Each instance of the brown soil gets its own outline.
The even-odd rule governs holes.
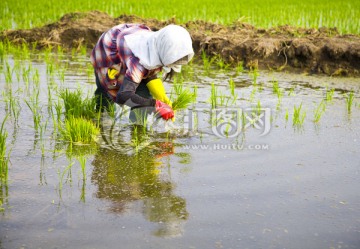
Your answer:
[[[181,25],[188,29],[193,39],[193,48],[198,55],[203,51],[212,56],[220,56],[228,63],[235,64],[242,61],[247,68],[258,67],[262,69],[281,70],[332,75],[347,75],[360,76],[360,35],[340,35],[336,28],[305,29],[283,26],[267,29],[258,29],[246,23],[237,23],[227,26],[201,21],[191,21]],[[13,42],[18,43],[24,42],[31,43],[37,42],[39,48],[51,45],[60,45],[66,48],[78,48],[85,44],[91,50],[100,35],[111,27],[121,23],[144,23],[155,31],[171,23],[176,23],[175,19],[164,21],[153,19],[144,19],[134,16],[122,15],[115,19],[105,13],[96,11],[86,13],[72,13],[64,15],[59,21],[45,26],[28,30],[10,30],[0,33],[0,40],[8,39]]]

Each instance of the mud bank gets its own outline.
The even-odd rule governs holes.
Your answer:
[[[225,62],[235,65],[239,62],[243,62],[245,67],[252,68],[269,69],[279,71],[289,71],[303,73],[350,76],[360,76],[360,37],[356,35],[340,35],[336,28],[303,29],[286,26],[281,26],[268,29],[258,29],[248,24],[237,22],[227,26],[201,21],[191,21],[181,25],[187,28],[191,34],[195,51],[199,56],[203,50],[210,56],[221,56]],[[144,19],[134,16],[122,15],[117,18],[112,18],[108,14],[97,11],[92,11],[85,13],[70,13],[65,15],[57,22],[37,28],[26,30],[7,30],[0,34],[0,40],[7,39],[15,43],[36,43],[38,48],[57,45],[61,45],[65,48],[78,48],[85,45],[91,50],[101,34],[112,26],[122,23],[144,23],[155,31],[171,23],[176,23],[175,19],[164,21],[153,19]]]

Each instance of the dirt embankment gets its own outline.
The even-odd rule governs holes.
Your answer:
[[[191,21],[181,25],[189,30],[193,40],[194,51],[199,54],[203,51],[212,56],[220,56],[228,63],[235,64],[242,61],[247,68],[256,67],[277,70],[281,70],[332,75],[345,75],[360,76],[360,36],[354,35],[339,35],[338,31],[334,28],[307,29],[282,26],[269,29],[258,29],[246,23],[233,23],[233,25],[225,26],[202,21]],[[85,44],[90,49],[94,46],[101,34],[112,26],[122,23],[144,23],[155,31],[171,23],[177,23],[174,19],[163,21],[152,19],[144,19],[134,16],[122,15],[115,19],[105,13],[96,11],[85,13],[72,13],[64,15],[59,21],[45,26],[28,30],[10,30],[0,33],[0,40],[7,39],[18,43],[25,42],[30,43],[37,42],[37,47],[45,47],[51,45],[60,45],[66,48],[80,47]]]

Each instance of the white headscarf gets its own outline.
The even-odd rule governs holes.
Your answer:
[[[135,56],[139,58],[140,62],[146,69],[151,70],[161,67],[163,67],[164,71],[169,72],[171,68],[178,73],[181,69],[181,65],[180,64],[173,63],[187,56],[187,63],[191,60],[194,55],[194,52],[192,46],[192,41],[190,35],[187,30],[180,26],[176,25],[169,25],[155,32],[139,32],[127,35],[124,38],[127,44]]]

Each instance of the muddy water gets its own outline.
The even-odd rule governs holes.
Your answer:
[[[104,113],[101,124],[102,132],[96,147],[76,146],[70,150],[68,145],[54,138],[52,121],[48,110],[48,86],[51,82],[45,62],[30,62],[39,72],[41,90],[39,96],[43,123],[49,120],[42,140],[34,131],[31,112],[23,101],[30,99],[34,90],[31,79],[27,90],[24,80],[17,81],[14,73],[12,87],[21,107],[17,123],[11,115],[5,125],[9,133],[8,146],[12,149],[8,181],[2,187],[3,210],[0,215],[0,248],[360,248],[360,174],[360,134],[359,79],[349,78],[334,78],[260,72],[254,85],[254,74],[216,71],[207,73],[195,65],[186,75],[184,84],[190,87],[197,86],[198,98],[189,110],[178,112],[175,123],[165,124],[161,122],[152,124],[148,131],[128,125],[126,110],[117,107],[115,120]],[[53,78],[57,86],[75,89],[79,86],[86,92],[92,93],[94,89],[93,78],[84,74],[87,57],[81,57],[74,61],[62,61],[69,66],[63,81],[55,72]],[[229,76],[235,81],[236,102],[213,113],[208,102],[213,81],[218,87],[218,92],[230,96],[228,84]],[[326,104],[326,110],[317,124],[313,122],[315,109],[324,97],[327,89],[335,89],[333,99]],[[306,114],[303,125],[293,126],[293,107],[301,105]],[[352,90],[356,95],[350,114],[346,109],[345,94]],[[273,80],[277,80],[283,92],[281,100],[273,92]],[[1,120],[7,114],[4,94],[0,103]],[[5,94],[9,89],[1,73],[0,88]],[[82,173],[79,161],[81,157],[86,159],[85,173]],[[234,122],[229,126],[223,125],[228,116]],[[41,143],[45,144],[45,154],[41,149]],[[10,66],[15,62],[9,57]],[[167,84],[169,90],[173,84]]]

